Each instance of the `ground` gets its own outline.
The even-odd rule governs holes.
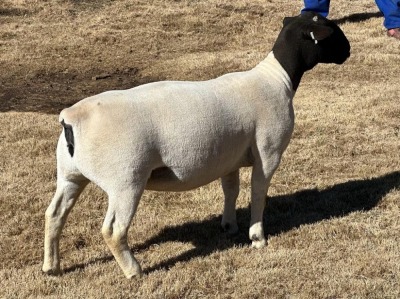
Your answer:
[[[264,216],[268,245],[262,250],[251,249],[247,234],[249,226],[250,168],[241,172],[241,191],[238,201],[239,235],[232,237],[225,236],[219,229],[223,200],[219,182],[185,193],[145,192],[131,228],[129,238],[132,249],[146,274],[139,280],[126,280],[99,233],[107,206],[107,196],[96,185],[89,185],[69,217],[61,241],[61,265],[64,272],[61,277],[48,277],[41,273],[44,230],[44,213],[54,193],[56,176],[55,147],[61,128],[57,119],[60,111],[83,98],[106,90],[128,88],[158,80],[205,80],[230,72],[250,69],[266,56],[278,34],[284,17],[299,14],[303,1],[229,1],[212,0],[100,1],[52,0],[43,1],[3,0],[0,4],[0,175],[0,298],[213,298],[400,298],[400,116],[398,72],[399,41],[386,36],[382,17],[373,1],[332,1],[330,18],[339,24],[349,39],[352,47],[351,56],[344,65],[320,65],[305,75],[295,96],[296,127],[292,140],[273,179]]]

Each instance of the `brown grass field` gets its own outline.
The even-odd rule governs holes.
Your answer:
[[[111,89],[123,89],[158,80],[205,80],[230,72],[250,69],[266,56],[278,34],[284,16],[298,15],[303,1],[263,0],[248,1],[196,0],[119,0],[0,0],[0,298],[400,298],[400,104],[399,63],[400,41],[387,37],[382,25],[383,19],[373,0],[348,1],[342,0],[332,1],[330,18],[338,22],[348,37],[352,46],[352,55],[344,65],[319,65],[304,76],[295,98],[296,125],[292,140],[272,181],[265,213],[265,228],[269,244],[262,250],[251,249],[248,237],[249,219],[249,168],[241,172],[242,182],[238,205],[239,235],[229,238],[220,231],[222,191],[218,182],[186,193],[145,192],[129,233],[130,245],[146,274],[139,280],[127,280],[108,250],[100,231],[107,204],[106,194],[94,185],[89,185],[69,217],[61,241],[61,266],[64,272],[60,277],[48,277],[41,273],[44,230],[44,213],[53,195],[56,177],[55,146],[62,127],[58,124],[58,112],[87,96]]]

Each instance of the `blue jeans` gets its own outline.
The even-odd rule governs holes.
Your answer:
[[[375,0],[378,7],[383,14],[385,19],[384,21],[384,25],[387,29],[396,28],[400,28],[400,0]],[[302,12],[307,11],[313,11],[321,14],[326,17],[329,12],[329,8],[330,0],[304,0],[304,4],[305,6]]]

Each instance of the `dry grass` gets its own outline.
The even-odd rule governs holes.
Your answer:
[[[236,0],[227,2],[219,0],[153,1],[3,0],[0,4],[0,217],[0,298],[204,298],[400,298],[400,117],[398,67],[399,41],[385,37],[381,18],[373,1],[333,1],[331,17],[339,22],[352,44],[352,57],[342,66],[320,65],[305,76],[295,97],[296,125],[294,136],[272,183],[265,219],[265,229],[268,235],[268,246],[261,250],[251,250],[247,236],[249,217],[249,169],[242,172],[242,187],[238,205],[239,235],[230,240],[219,231],[220,214],[222,209],[222,193],[217,182],[187,193],[145,193],[130,232],[130,243],[145,272],[143,279],[130,281],[125,279],[102,239],[100,230],[107,203],[106,195],[94,185],[89,186],[68,219],[61,243],[63,276],[54,278],[41,275],[44,212],[55,190],[55,146],[60,129],[56,115],[61,109],[89,95],[109,89],[127,88],[155,80],[172,79],[200,80],[214,77],[227,72],[251,68],[263,58],[271,47],[279,31],[283,17],[298,14],[303,1]]]

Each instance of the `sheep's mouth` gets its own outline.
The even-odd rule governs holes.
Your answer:
[[[350,56],[350,51],[349,51],[345,53],[334,63],[339,64],[343,64]]]

